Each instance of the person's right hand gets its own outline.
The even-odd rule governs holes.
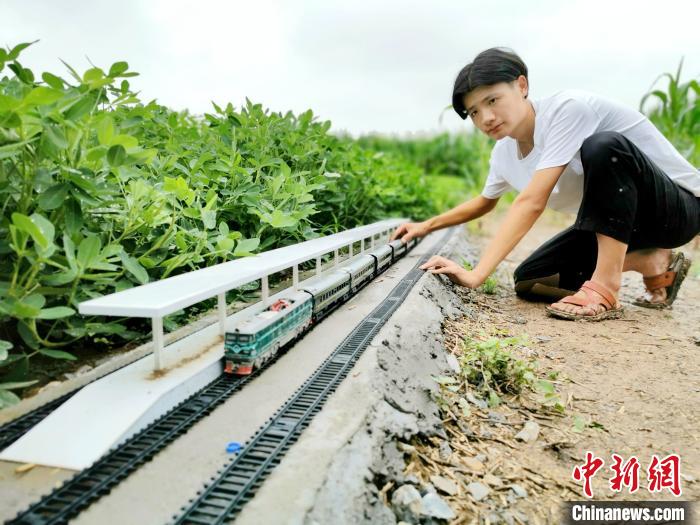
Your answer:
[[[418,223],[410,222],[402,224],[395,230],[391,237],[390,241],[400,238],[403,243],[407,243],[411,240],[417,237],[424,237],[430,232],[426,221]]]

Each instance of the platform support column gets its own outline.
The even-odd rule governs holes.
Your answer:
[[[334,266],[338,266],[339,262],[339,251],[340,250],[336,249],[334,251]]]
[[[296,263],[293,267],[293,288],[295,292],[298,288],[299,282],[299,277],[298,266]]]
[[[226,312],[227,306],[226,304],[225,293],[221,293],[217,295],[218,303],[218,314],[220,326],[220,335],[224,336],[225,332]]]
[[[319,256],[317,257],[316,258],[316,275],[320,275],[322,271],[322,258],[323,257]]]
[[[352,241],[349,245],[349,258],[352,258],[353,256],[353,245]]]
[[[263,305],[267,306],[269,301],[269,290],[268,277],[267,275],[261,278],[261,291],[262,295],[261,297],[263,304]]]
[[[365,250],[365,239],[363,238],[362,237],[361,242],[360,251],[363,253]]]
[[[163,319],[162,317],[154,317],[152,320],[152,333],[153,343],[154,365],[154,370],[157,371],[161,370],[162,366],[162,360],[161,356],[164,346]]]

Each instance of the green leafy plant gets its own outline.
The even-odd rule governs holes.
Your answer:
[[[440,211],[455,206],[481,190],[488,171],[490,155],[494,141],[483,134],[474,132],[454,134],[443,133],[435,136],[417,137],[394,137],[375,135],[369,135],[358,138],[357,143],[364,148],[403,159],[419,167],[426,175],[426,181],[431,190],[434,202]]]
[[[490,275],[486,280],[478,289],[482,291],[487,294],[492,295],[496,293],[498,286],[498,281],[494,275]],[[463,268],[470,271],[473,269],[473,265],[462,256],[461,261]]]
[[[540,401],[542,405],[563,413],[564,408],[551,380],[538,377],[536,363],[533,361],[520,359],[513,354],[512,349],[527,344],[527,337],[491,337],[484,340],[465,338],[463,345],[463,352],[459,359],[460,371],[457,375],[441,376],[434,379],[450,394],[466,416],[469,412],[469,404],[460,395],[474,389],[485,399],[489,406],[494,407],[500,404],[504,395],[517,395],[528,389],[542,395]],[[449,404],[448,399],[443,399],[443,403]]]
[[[663,73],[653,82],[649,92],[644,95],[640,102],[640,111],[646,113],[648,117],[656,126],[679,150],[694,166],[700,166],[700,84],[697,78],[681,83],[683,60],[682,58],[675,74]],[[653,87],[662,79],[666,79],[668,83],[665,91]],[[649,105],[648,102],[656,100],[657,105]]]
[[[20,62],[22,52],[30,43],[0,50],[0,125],[0,340],[13,344],[0,363],[0,383],[24,384],[33,377],[29,360],[49,358],[69,360],[89,347],[112,348],[147,336],[148,324],[138,319],[83,317],[76,314],[79,302],[174,275],[393,216],[425,218],[436,212],[420,168],[403,158],[381,155],[330,133],[331,122],[318,120],[311,110],[298,114],[272,112],[248,100],[242,108],[213,103],[213,110],[200,117],[140,100],[129,82],[137,75],[121,60],[104,69],[92,66],[82,74],[67,64],[66,78],[50,73],[36,74]],[[176,327],[175,315],[168,319],[165,326]],[[197,308],[210,308],[212,301]]]

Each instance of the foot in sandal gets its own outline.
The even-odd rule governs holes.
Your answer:
[[[576,294],[564,298],[545,308],[548,314],[554,317],[571,320],[584,320],[597,321],[605,319],[613,319],[621,317],[623,309],[617,300],[616,294],[602,284],[592,281],[586,281]]]
[[[636,299],[633,303],[634,305],[650,308],[665,308],[670,306],[675,300],[681,285],[686,276],[691,265],[691,260],[686,257],[682,252],[669,252],[668,256],[670,260],[665,268],[665,271],[658,272],[658,268],[652,275],[648,275],[643,278],[646,290],[645,295]]]

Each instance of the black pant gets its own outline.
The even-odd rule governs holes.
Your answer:
[[[589,137],[582,143],[581,156],[584,173],[583,199],[574,225],[553,237],[528,257],[514,272],[516,293],[527,296],[535,283],[575,291],[592,276],[597,260],[597,244],[596,233],[604,234],[628,245],[628,252],[652,248],[674,248],[685,244],[700,232],[700,199],[676,184],[633,143],[618,132],[600,132]]]

